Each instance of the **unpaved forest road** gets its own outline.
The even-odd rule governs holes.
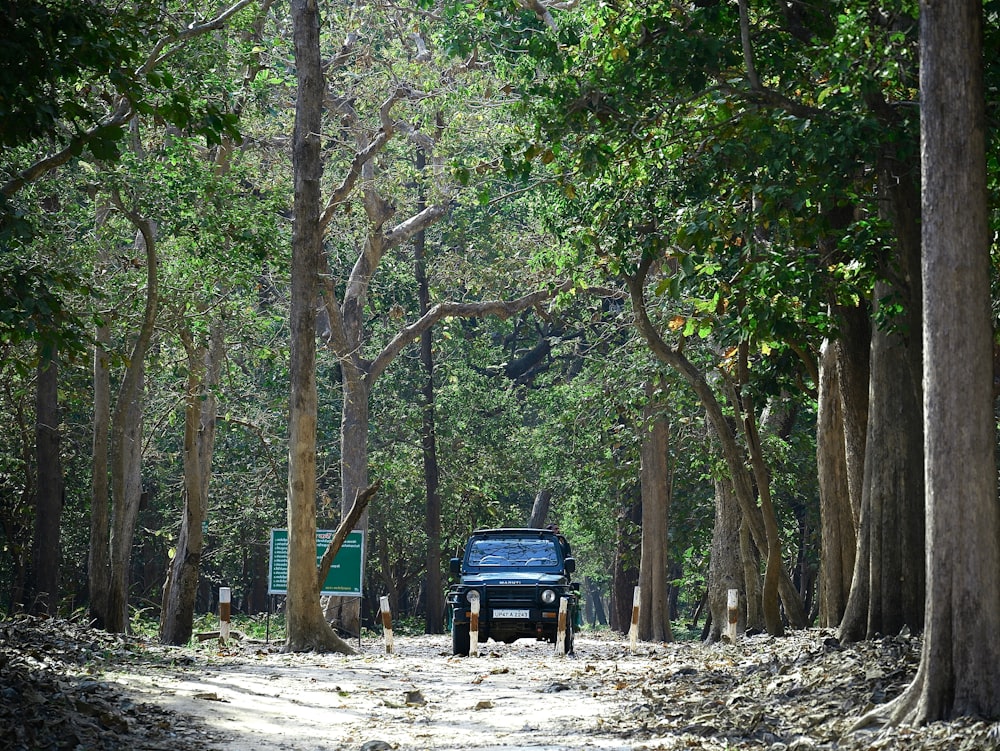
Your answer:
[[[221,658],[207,666],[171,668],[117,676],[117,680],[146,700],[197,718],[226,737],[218,747],[231,751],[266,749],[309,751],[340,749],[502,749],[542,751],[560,749],[632,749],[617,733],[601,733],[605,718],[619,709],[616,697],[594,688],[604,687],[609,661],[623,686],[631,684],[646,661],[631,657],[620,639],[599,641],[578,636],[576,656],[557,657],[551,644],[521,640],[512,645],[487,643],[478,658],[451,657],[450,637],[395,637],[395,654],[387,655],[381,642],[364,643],[362,653],[356,656],[259,654],[256,658]],[[602,662],[600,681],[591,658]]]
[[[917,728],[876,727],[853,732],[859,716],[897,695],[910,682],[919,659],[919,640],[905,634],[842,647],[832,632],[813,629],[774,639],[763,635],[742,639],[737,646],[692,643],[642,644],[634,655],[619,634],[577,634],[575,656],[556,657],[552,645],[521,640],[512,645],[487,643],[478,658],[451,657],[449,636],[396,637],[396,655],[386,655],[380,640],[366,641],[360,655],[279,654],[276,649],[246,644],[217,652],[148,646],[141,660],[105,670],[105,679],[132,696],[138,709],[152,704],[176,712],[166,724],[151,709],[147,712],[164,732],[155,747],[183,751],[528,751],[576,749],[647,751],[719,751],[767,749],[771,751],[997,751],[1000,747],[1000,725],[968,718]]]

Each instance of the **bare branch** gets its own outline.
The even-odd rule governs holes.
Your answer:
[[[320,230],[325,231],[337,208],[347,200],[356,184],[362,176],[364,168],[376,154],[380,152],[395,132],[396,125],[391,117],[391,109],[398,102],[413,95],[413,90],[405,87],[399,87],[380,107],[379,116],[382,127],[368,144],[355,154],[347,173],[337,188],[333,191],[320,217]]]
[[[385,234],[385,249],[397,246],[417,233],[432,225],[446,213],[451,206],[447,202],[429,206],[417,214],[402,222]]]
[[[573,281],[567,280],[554,287],[544,290],[540,290],[510,301],[498,300],[469,303],[447,302],[438,303],[431,308],[418,320],[400,330],[371,363],[366,378],[369,382],[374,381],[405,347],[417,339],[424,331],[428,330],[436,323],[447,318],[473,318],[493,316],[503,320],[515,314],[537,306],[573,288]]]
[[[324,553],[318,566],[317,572],[319,588],[323,584],[335,558],[348,534],[352,531],[366,508],[381,486],[380,480],[357,495],[353,505],[338,527],[333,538]]]
[[[241,10],[257,0],[240,0],[220,13],[216,17],[206,22],[189,24],[186,28],[174,35],[166,37],[158,41],[154,47],[154,51],[148,56],[146,62],[139,68],[138,73],[145,73],[152,69],[183,47],[184,43],[191,39],[209,32],[223,28],[226,22],[233,16]],[[173,44],[172,48],[160,55],[158,51],[168,44]]]

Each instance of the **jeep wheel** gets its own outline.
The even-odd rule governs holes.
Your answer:
[[[468,656],[470,649],[470,632],[468,623],[463,624],[453,623],[452,630],[452,645],[453,655]]]
[[[568,619],[566,627],[565,640],[564,644],[565,648],[565,654],[569,655],[574,653],[574,640],[575,630],[574,625],[571,619]]]

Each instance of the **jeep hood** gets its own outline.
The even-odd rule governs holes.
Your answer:
[[[507,570],[508,571],[465,573],[461,576],[461,585],[482,585],[563,585],[567,584],[567,578],[560,573],[531,571]]]

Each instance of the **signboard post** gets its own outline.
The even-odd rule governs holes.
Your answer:
[[[348,534],[336,556],[321,589],[321,595],[356,597],[362,596],[362,588],[364,540],[364,531],[354,530]],[[288,572],[288,529],[272,529],[270,541],[269,594],[287,594]],[[317,567],[336,530],[317,530],[316,539],[316,557]]]

